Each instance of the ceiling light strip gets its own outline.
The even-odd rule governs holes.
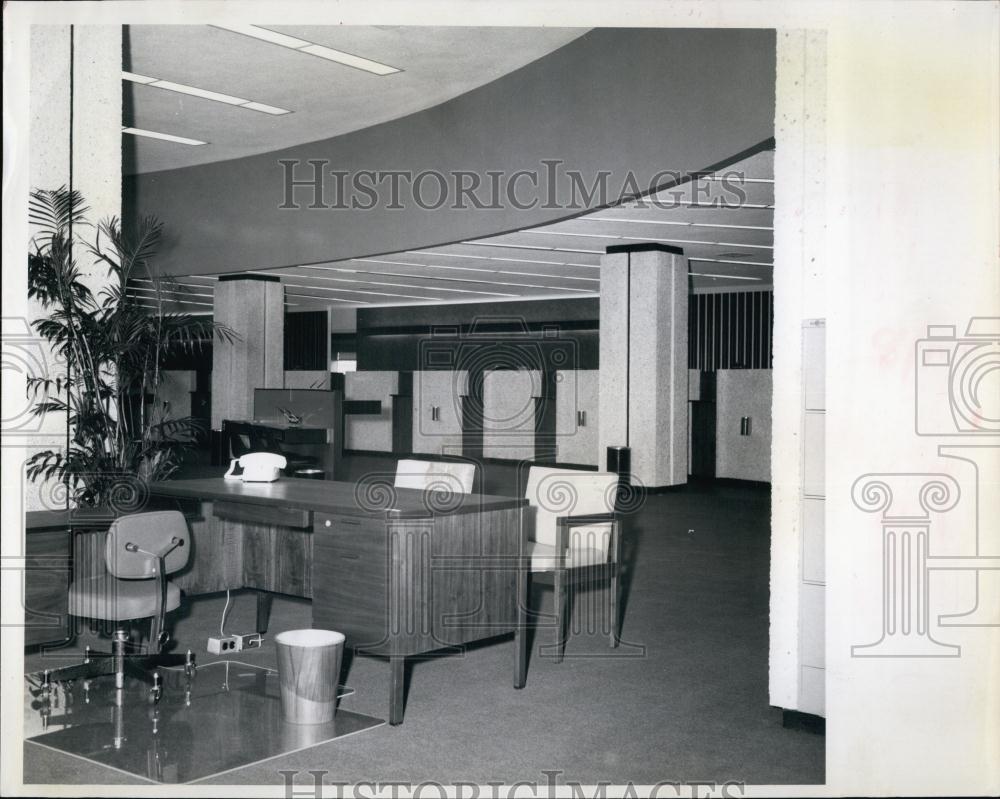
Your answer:
[[[665,243],[690,244],[698,245],[772,250],[774,246],[726,242],[646,237],[631,236],[616,234],[603,234],[531,229],[522,232],[534,234],[573,237],[599,238],[628,241],[649,241]]]
[[[602,250],[581,249],[569,248],[550,247],[535,245],[528,245],[504,243],[498,243],[482,241],[462,241],[461,244],[474,246],[497,247],[543,251],[576,253],[587,254],[596,254],[600,255],[604,254]]]
[[[402,72],[401,69],[359,56],[251,24],[237,24],[235,25],[213,25],[216,27],[308,54],[380,76]]]
[[[480,280],[462,277],[446,277],[430,276],[424,277],[417,275],[406,275],[404,276],[420,279],[466,283],[529,288],[557,288],[561,290],[578,292],[583,291],[590,291],[590,289],[581,289],[559,286],[544,286],[536,284],[527,284],[515,282],[492,280]],[[551,278],[553,280],[560,280],[559,276],[534,275],[530,273],[513,273],[496,270],[464,270],[468,271],[475,271],[481,274],[493,274],[497,275],[512,274],[533,277]],[[455,270],[461,267],[451,267],[428,265],[428,268],[435,268]],[[362,271],[358,274],[377,274],[392,275],[396,273],[381,273],[369,271]],[[470,290],[462,290],[471,293],[477,293]]]
[[[316,301],[319,303],[335,303],[356,305],[359,304],[371,304],[371,302],[366,300],[351,300],[333,297],[325,297],[314,295],[291,292],[286,292],[286,297],[296,297]]]
[[[207,142],[199,140],[168,134],[130,127],[122,127],[122,132],[132,135],[162,140],[182,144],[195,146],[208,144]]]
[[[691,262],[699,262],[720,263],[747,266],[753,266],[772,267],[775,265],[771,262],[757,262],[741,260],[716,259],[710,258],[692,258],[687,259]]]
[[[450,280],[459,280],[463,282],[483,283],[515,287],[536,288],[558,288],[562,290],[578,292],[589,292],[589,289],[562,288],[532,284],[491,281],[467,280],[453,278]],[[394,265],[405,265],[428,268],[455,269],[459,267],[449,267],[438,265],[430,265],[371,259],[352,259],[357,262],[369,263],[380,263]]]
[[[573,275],[558,275],[542,274],[535,272],[525,272],[513,270],[484,268],[477,266],[459,266],[392,261],[371,259],[352,259],[352,262],[379,263],[392,265],[409,266],[428,269],[438,269],[471,272],[481,274],[495,274],[524,276],[557,280],[570,280],[599,281],[601,278],[585,277]],[[439,279],[462,280],[461,278],[439,278],[432,276],[411,275],[418,279],[435,280]],[[371,274],[371,270],[349,270],[360,273]],[[400,273],[383,273],[389,276],[406,276]],[[333,271],[334,268],[327,267],[325,271]],[[322,267],[309,267],[313,268],[324,268]]]
[[[580,217],[583,221],[617,222],[641,224],[663,225],[693,227],[724,228],[747,230],[754,230],[773,231],[773,227],[769,226],[738,225],[732,224],[676,221],[609,217],[592,216]]]
[[[166,294],[184,297],[200,297],[213,298],[214,294],[204,294],[195,292],[177,291],[162,289],[159,290],[140,286],[130,286],[128,290],[148,293],[155,296]]]
[[[180,305],[187,304],[212,307],[212,303],[193,300],[180,300],[172,299],[167,302],[176,305]],[[136,299],[142,301],[149,301],[152,299],[143,295],[133,294],[131,295]],[[155,308],[157,306],[147,306]],[[135,291],[131,289],[127,291]]]
[[[217,102],[273,115],[283,115],[291,113],[289,110],[253,101],[243,98],[179,83],[122,71],[122,79],[136,83]]]
[[[383,296],[396,297],[410,299],[419,299],[432,300],[440,298],[384,292],[372,291],[368,291],[357,289],[344,289],[288,283],[283,282],[282,285],[293,288],[308,289],[317,291],[372,295],[377,296]]]
[[[406,284],[354,279],[303,275],[295,273],[291,275],[283,275],[308,280],[321,280],[335,282],[345,282],[354,284],[421,289],[431,288],[432,290],[446,292],[479,294],[489,296],[519,296],[497,292],[490,292],[432,286]],[[454,279],[431,276],[426,276],[378,272],[361,270],[350,270],[338,268],[328,270],[360,275],[370,274],[377,276],[399,277],[433,281],[450,280]],[[260,274],[282,275],[282,272],[261,272]]]
[[[483,260],[504,262],[531,263],[546,265],[594,268],[599,268],[599,264],[584,264],[572,262],[529,259],[507,258],[496,256],[487,256],[473,255],[425,250],[427,251],[404,251],[405,254],[436,256],[477,260]]]
[[[775,182],[773,178],[749,178],[741,175],[737,172],[728,172],[726,173],[715,173],[711,175],[693,175],[692,178],[697,179],[735,183],[735,182],[746,183],[773,184]]]
[[[760,281],[764,279],[762,278],[750,276],[728,275],[695,272],[691,272],[690,275],[693,276],[715,278],[739,280]]]
[[[741,203],[735,204],[728,204],[713,202],[708,203],[690,200],[681,200],[669,197],[669,203],[673,206],[681,206],[693,208],[702,208],[718,210],[774,210],[774,204]],[[624,203],[617,207],[630,208],[657,207],[658,198],[652,199],[641,199]]]

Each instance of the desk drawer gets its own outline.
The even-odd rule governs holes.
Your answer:
[[[66,641],[70,634],[67,604],[70,578],[70,559],[71,535],[67,529],[37,532],[29,531],[26,537],[24,584],[24,600],[25,616],[24,645],[29,646]]]
[[[248,522],[254,524],[275,526],[300,529],[308,529],[311,524],[311,511],[257,504],[217,501],[214,505],[214,513],[217,517],[232,521]]]
[[[349,646],[361,648],[371,652],[384,653],[389,652],[389,562],[387,525],[378,519],[324,515],[317,512],[313,537],[313,626],[339,631],[347,636]]]

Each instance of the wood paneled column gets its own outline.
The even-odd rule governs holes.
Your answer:
[[[599,415],[599,442],[598,463],[606,469],[606,447],[627,445],[631,450],[631,471],[636,483],[650,488],[687,483],[688,470],[688,262],[679,248],[653,243],[609,247],[601,262]]]
[[[284,381],[284,289],[277,277],[261,276],[241,276],[237,278],[221,277],[216,284],[214,294],[214,321],[232,329],[240,339],[230,344],[216,337],[213,349],[212,393],[212,429],[219,430],[224,419],[251,419],[253,412],[253,392],[255,388],[283,388]]]

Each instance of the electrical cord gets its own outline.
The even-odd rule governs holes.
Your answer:
[[[226,592],[226,603],[224,608],[222,614],[220,621],[220,637],[225,637],[224,628],[225,623],[228,612],[230,605],[230,592],[228,589]]]

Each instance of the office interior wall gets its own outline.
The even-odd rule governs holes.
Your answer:
[[[121,63],[122,42],[120,25],[31,25],[27,74],[30,80],[28,137],[31,144],[27,165],[29,189],[56,189],[64,185],[80,192],[88,208],[86,219],[92,222],[121,216]],[[23,307],[9,314],[5,311],[4,336],[8,335],[7,324],[18,324],[32,348],[38,348],[46,371],[54,379],[65,367],[32,332],[29,324],[49,313],[36,302],[28,301],[26,314]],[[66,420],[64,414],[50,413],[26,424],[34,430],[30,438],[30,450],[18,450],[27,458],[33,451],[66,447]],[[25,508],[32,511],[64,506],[64,491],[54,482],[31,482],[24,478]],[[78,245],[74,254],[83,280],[95,294],[107,283],[107,268]],[[13,270],[4,270],[4,295],[21,303],[27,295]],[[82,241],[94,241],[93,229],[79,224],[73,232]],[[5,174],[11,165],[5,157]]]
[[[826,50],[826,37],[823,31],[787,30],[779,32],[777,54],[774,246],[774,305],[772,430],[771,461],[772,476],[769,704],[791,710],[799,709],[799,689],[801,677],[800,636],[805,621],[800,614],[801,495],[803,475],[801,442],[803,377],[802,366],[802,323],[807,318],[825,316],[825,280]]]

